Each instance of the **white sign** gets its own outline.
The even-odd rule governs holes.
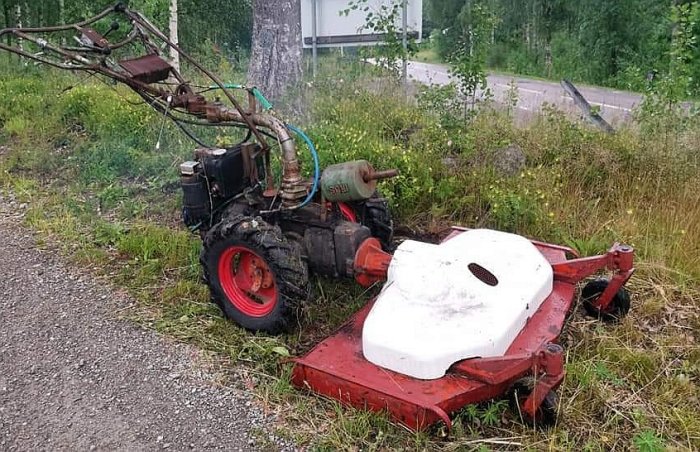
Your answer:
[[[401,0],[370,0],[366,3],[362,3],[358,9],[350,11],[348,15],[339,13],[349,8],[350,0],[301,0],[301,19],[303,48],[309,48],[313,47],[313,11],[314,1],[316,5],[316,25],[317,47],[332,47],[370,45],[375,45],[383,41],[383,35],[365,28],[367,15],[370,11],[375,15],[382,12],[382,5],[391,8],[397,1],[400,5]],[[407,0],[407,31],[409,36],[418,42],[422,36],[422,0]],[[402,11],[399,5],[399,12],[396,23],[397,30],[402,31]],[[364,11],[364,7],[369,7],[369,11]]]

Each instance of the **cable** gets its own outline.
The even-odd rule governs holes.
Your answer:
[[[207,144],[198,137],[188,129],[181,122],[177,120],[173,120],[177,127],[179,127],[182,132],[192,140],[199,145],[206,148],[210,148],[211,146]]]
[[[307,145],[311,153],[314,163],[314,176],[312,189],[309,193],[304,201],[290,210],[301,208],[310,202],[317,191],[320,178],[320,165],[317,151],[311,139],[300,129],[290,124],[286,124],[287,128],[302,138]]]
[[[165,121],[168,116],[168,112],[172,101],[172,97],[170,94],[167,98],[167,103],[160,129],[160,130],[156,144],[155,148],[157,152],[160,148],[161,140],[163,132],[165,125]]]

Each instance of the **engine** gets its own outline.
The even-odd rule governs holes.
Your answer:
[[[320,185],[321,197],[297,209],[276,209],[268,202],[275,202],[261,196],[261,190],[247,190],[256,186],[259,174],[264,174],[264,164],[259,145],[245,144],[226,149],[196,149],[195,160],[185,162],[180,165],[181,185],[183,192],[183,221],[190,228],[205,234],[211,225],[216,224],[224,213],[232,211],[246,215],[257,216],[263,211],[276,211],[264,215],[266,221],[279,226],[287,239],[298,243],[309,268],[315,273],[333,277],[354,277],[353,260],[360,245],[373,234],[372,226],[375,219],[367,215],[367,199],[374,197],[371,209],[376,209],[376,179],[362,179],[368,174],[375,174],[371,166],[365,161],[346,162],[328,167],[323,173]],[[341,212],[340,205],[346,210],[346,216]],[[251,196],[240,196],[247,191]],[[352,211],[352,215],[348,218],[347,211]]]
[[[195,150],[195,160],[185,162],[180,165],[181,185],[183,192],[183,221],[189,228],[195,228],[209,223],[212,218],[212,214],[230,200],[243,192],[245,188],[251,187],[257,183],[258,176],[263,170],[263,159],[258,145],[246,143],[232,148],[211,149],[203,148]]]

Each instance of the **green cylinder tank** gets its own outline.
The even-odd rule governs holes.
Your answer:
[[[326,168],[323,172],[321,179],[321,187],[323,195],[326,200],[334,202],[357,201],[368,199],[375,193],[377,183],[376,180],[366,180],[366,178],[374,172],[372,167],[366,160],[359,160],[332,165]]]

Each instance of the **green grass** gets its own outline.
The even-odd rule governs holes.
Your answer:
[[[442,58],[433,47],[429,46],[422,46],[413,59],[417,61],[436,64],[442,64],[446,62]]]
[[[177,340],[186,341],[211,352],[237,369],[234,383],[255,391],[262,406],[280,416],[279,433],[318,450],[396,449],[453,450],[528,449],[536,450],[693,449],[700,448],[700,366],[698,306],[700,302],[700,170],[696,152],[700,129],[691,119],[682,126],[658,124],[652,133],[645,125],[607,137],[548,111],[527,128],[514,128],[507,114],[486,110],[467,123],[438,96],[417,106],[390,92],[368,91],[354,81],[321,78],[304,94],[306,118],[297,118],[317,143],[323,164],[366,157],[378,168],[400,168],[401,176],[380,187],[391,200],[398,223],[422,232],[439,233],[452,224],[497,228],[573,246],[588,254],[604,251],[616,239],[635,245],[638,255],[637,272],[630,283],[634,303],[631,315],[616,327],[601,325],[577,312],[565,331],[567,377],[560,390],[563,414],[559,423],[551,432],[537,432],[519,424],[501,401],[466,408],[456,416],[454,430],[447,438],[441,430],[410,434],[381,415],[350,409],[291,388],[289,366],[279,364],[284,355],[302,353],[335,328],[370,296],[352,283],[314,278],[315,299],[303,309],[300,326],[294,334],[278,337],[249,334],[224,319],[208,299],[197,261],[200,241],[180,226],[176,163],[190,156],[192,147],[169,129],[160,152],[153,151],[160,119],[143,107],[121,105],[128,92],[98,85],[60,95],[61,83],[47,83],[40,72],[0,78],[0,93],[7,101],[0,105],[0,144],[11,149],[0,158],[0,186],[30,205],[25,222],[62,248],[76,263],[107,277],[134,296],[137,303],[119,314]],[[511,144],[520,145],[527,158],[526,167],[511,177],[496,173],[489,164],[496,150]],[[72,82],[57,75],[51,80]],[[308,169],[308,156],[301,154]]]

